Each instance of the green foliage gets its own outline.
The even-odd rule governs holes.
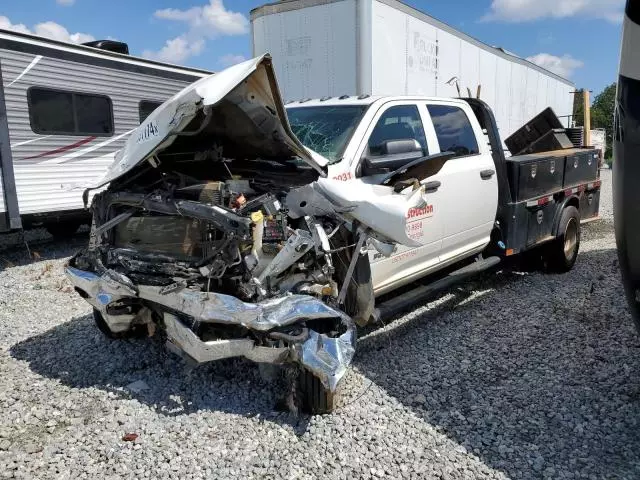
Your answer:
[[[591,111],[591,122],[592,128],[604,128],[606,131],[606,137],[607,149],[605,153],[605,158],[609,158],[612,156],[613,134],[613,123],[615,106],[616,90],[616,82],[607,87],[599,94],[594,99]]]
[[[602,128],[606,129],[606,137],[607,149],[605,153],[605,158],[611,158],[612,154],[613,130],[613,121],[615,105],[616,87],[616,82],[607,87],[594,98],[591,108],[591,129]],[[576,126],[584,126],[583,90],[579,90],[574,96],[573,112],[573,116]]]

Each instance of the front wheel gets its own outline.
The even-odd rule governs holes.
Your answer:
[[[94,321],[97,327],[104,336],[110,339],[125,339],[142,337],[144,335],[145,331],[144,325],[137,325],[126,331],[120,332],[113,332],[110,328],[100,311],[94,308],[93,311],[93,315]]]
[[[312,415],[321,414],[327,414],[332,412],[336,406],[336,401],[339,394],[340,386],[336,392],[332,392],[324,386],[319,378],[309,371],[300,367],[297,380],[297,390],[300,403],[303,411]]]
[[[551,272],[562,273],[567,272],[573,268],[577,259],[580,243],[580,216],[578,210],[572,206],[568,206],[563,210],[558,228],[558,234],[555,240],[550,243],[545,249],[544,258],[546,269]]]

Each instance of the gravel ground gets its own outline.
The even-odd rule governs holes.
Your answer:
[[[610,171],[604,171],[601,207],[604,220],[585,226],[577,268],[565,276],[507,272],[488,275],[459,287],[360,339],[358,356],[345,384],[344,406],[333,415],[309,417],[274,411],[278,390],[260,378],[256,365],[237,359],[189,369],[152,340],[110,341],[102,337],[91,321],[87,304],[69,289],[62,275],[63,261],[83,242],[32,245],[37,260],[30,260],[21,246],[0,251],[0,478],[251,478],[637,478],[640,467],[640,344],[621,292],[612,228]],[[133,442],[122,439],[129,433],[138,434]]]

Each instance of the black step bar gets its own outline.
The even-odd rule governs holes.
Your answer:
[[[373,314],[373,318],[376,323],[393,317],[408,310],[421,301],[468,278],[478,274],[498,265],[502,261],[500,257],[494,256],[477,261],[455,271],[440,279],[426,285],[423,285],[412,290],[390,299],[378,305]]]

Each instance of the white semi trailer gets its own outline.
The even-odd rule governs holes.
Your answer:
[[[493,108],[502,139],[507,137],[546,107],[551,107],[560,118],[571,115],[575,87],[572,82],[502,49],[485,44],[424,13],[396,0],[285,0],[256,8],[251,13],[253,56],[268,53],[272,55],[283,96],[287,100],[347,95],[419,95],[457,98],[459,86],[461,96],[476,96],[480,87],[480,97]]]

